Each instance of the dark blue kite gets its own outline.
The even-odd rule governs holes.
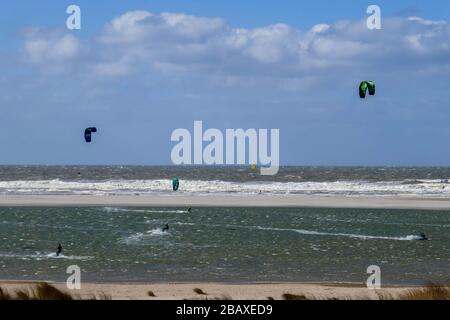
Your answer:
[[[97,132],[97,128],[93,127],[92,127],[85,129],[85,134],[84,136],[87,143],[90,143],[92,140],[92,133],[96,133]]]

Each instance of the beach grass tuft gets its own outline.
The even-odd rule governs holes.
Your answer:
[[[396,299],[403,300],[450,300],[450,284],[446,285],[442,285],[431,283],[421,288],[411,289],[404,293],[399,295]]]
[[[0,301],[7,300],[11,300],[12,297],[11,296],[7,291],[0,287]]]
[[[219,300],[230,301],[234,299],[229,295],[225,294],[223,294],[219,297],[215,297],[214,300]]]
[[[196,294],[203,295],[207,295],[207,293],[205,293],[202,289],[198,288],[194,288],[193,290]]]
[[[384,292],[377,292],[376,294],[379,300],[400,300],[404,301],[413,300],[450,300],[450,284],[444,285],[431,283],[422,287],[411,289],[402,293],[395,295],[390,293]],[[301,294],[294,294],[286,293],[281,296],[285,300],[373,300],[367,296],[358,296],[360,297],[350,296],[337,298],[329,297],[323,299],[313,296],[308,296]]]
[[[100,293],[99,293],[95,295],[93,295],[88,299],[86,300],[112,300],[112,299],[111,295],[109,295],[103,292],[102,292]]]
[[[220,295],[222,296],[210,297],[206,297],[199,300],[212,301],[229,301],[233,300],[231,296],[227,295]]]
[[[71,294],[63,291],[47,283],[43,282],[27,288],[18,290],[11,294],[6,290],[0,287],[0,300],[55,300],[60,301],[83,300],[80,296]],[[97,295],[93,295],[90,297],[85,300],[111,300],[110,296],[104,293],[101,293]]]
[[[16,296],[18,300],[74,300],[74,297],[70,294],[64,292],[47,283],[41,283],[27,289],[23,289],[16,291]]]
[[[293,301],[294,300],[316,300],[314,299],[310,299],[308,298],[304,295],[299,295],[287,293],[286,293],[282,295],[282,298],[285,300]]]

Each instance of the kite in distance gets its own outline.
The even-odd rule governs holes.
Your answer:
[[[370,95],[372,96],[375,95],[375,83],[372,81],[362,81],[359,87],[359,94],[361,99],[365,99],[367,91],[368,89]]]
[[[84,135],[86,143],[90,143],[92,140],[92,133],[96,133],[97,132],[97,128],[93,127],[92,127],[85,129],[85,133]]]

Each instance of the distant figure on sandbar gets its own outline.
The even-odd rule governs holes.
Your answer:
[[[168,232],[169,230],[169,225],[167,224],[162,228],[162,232]]]
[[[62,252],[62,247],[61,243],[59,243],[57,248],[56,255],[58,258]]]

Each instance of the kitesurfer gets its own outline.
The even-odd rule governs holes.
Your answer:
[[[428,239],[426,235],[422,232],[419,234],[420,238],[419,241],[428,241]]]
[[[178,191],[179,187],[179,177],[178,179],[177,177],[173,179],[172,182],[173,191]]]
[[[56,254],[57,258],[62,252],[62,247],[61,243],[59,243],[57,249]]]

